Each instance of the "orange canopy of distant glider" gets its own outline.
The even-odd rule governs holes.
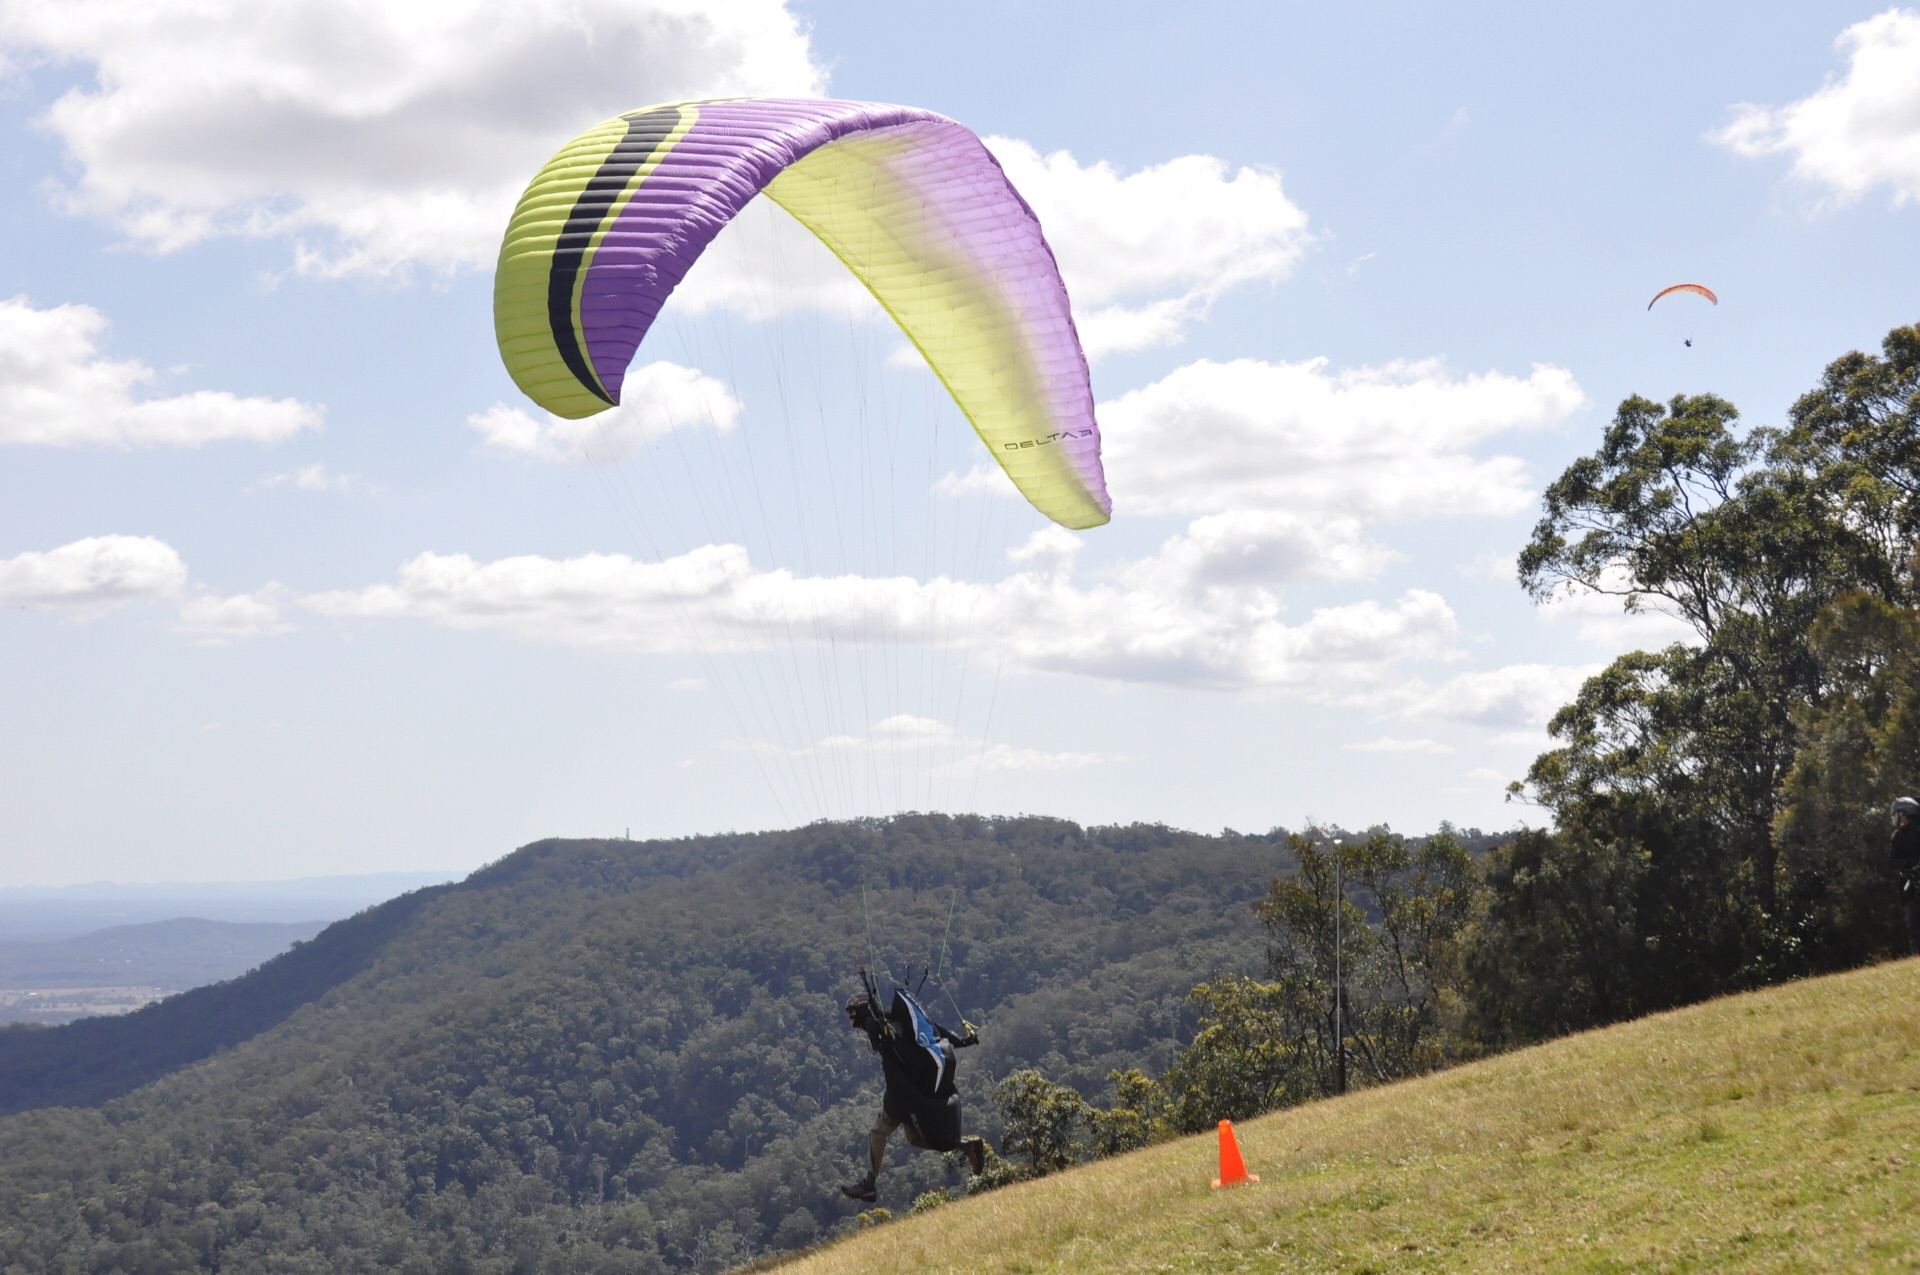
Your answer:
[[[1703,284],[1693,283],[1681,283],[1666,288],[1657,293],[1649,303],[1648,310],[1661,299],[1673,293],[1692,293],[1703,297],[1717,306],[1717,295]]]

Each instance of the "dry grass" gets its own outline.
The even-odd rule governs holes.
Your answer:
[[[1665,1014],[1432,1076],[1268,1116],[1239,1128],[1241,1145],[1260,1184],[1216,1192],[1214,1138],[1187,1139],[900,1220],[780,1266],[789,1275],[865,1272],[1219,1271],[1376,1273],[1430,1271],[1920,1271],[1920,962],[1904,961]]]

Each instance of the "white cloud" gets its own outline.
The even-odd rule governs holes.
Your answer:
[[[977,779],[982,775],[1008,772],[1057,773],[1083,769],[1115,759],[1105,754],[1074,751],[1053,752],[1008,744],[985,745],[983,739],[960,733],[947,721],[909,714],[895,714],[873,724],[864,734],[834,734],[814,741],[776,743],[763,738],[734,738],[720,745],[727,750],[786,760],[823,757],[840,758],[862,757],[895,766],[903,761],[923,770],[928,778]]]
[[[1019,497],[1019,492],[1003,469],[992,463],[983,463],[974,466],[964,474],[949,473],[936,480],[932,488],[935,493],[954,497],[978,494],[987,494],[1005,497]]]
[[[873,732],[876,737],[892,740],[912,742],[923,740],[950,737],[953,732],[949,725],[936,719],[902,713],[892,715],[874,724]]]
[[[1105,355],[1175,345],[1183,340],[1188,327],[1205,312],[1205,307],[1196,300],[1181,295],[1131,307],[1119,305],[1088,309],[1076,306],[1075,326],[1089,361],[1096,361]]]
[[[933,773],[946,775],[1015,772],[1057,772],[1083,769],[1110,759],[1101,754],[1071,751],[1055,752],[1004,744],[975,749],[968,741],[960,741],[954,728],[946,721],[907,714],[896,714],[875,723],[867,735],[835,735],[818,741],[818,750],[845,753],[897,753],[921,751],[940,745],[950,758],[931,767]],[[790,753],[815,751],[769,748],[764,751]]]
[[[1029,772],[1059,772],[1083,769],[1109,760],[1101,754],[1069,751],[1052,752],[997,743],[987,748],[974,761],[961,760],[953,768],[964,771],[971,766],[984,773]]]
[[[1276,508],[1371,519],[1516,513],[1537,498],[1520,460],[1510,457],[1474,458],[1467,449],[1503,431],[1543,427],[1563,419],[1585,402],[1584,392],[1564,369],[1538,365],[1525,380],[1495,371],[1456,378],[1435,359],[1329,373],[1325,358],[1285,364],[1243,359],[1224,364],[1202,359],[1102,406],[1103,452],[1115,500],[1135,512],[1210,513],[1240,508]]]
[[[227,597],[204,596],[191,599],[180,607],[175,630],[192,636],[199,645],[224,645],[239,641],[293,631],[295,626],[284,619],[283,610],[288,591],[276,583],[271,583],[256,592]]]
[[[385,274],[417,267],[443,272],[488,267],[515,197],[559,142],[618,109],[687,97],[820,94],[827,84],[800,20],[778,0],[578,0],[562,6],[519,0],[381,6],[365,0],[294,0],[269,6],[236,0],[161,0],[131,7],[108,0],[28,0],[0,6],[0,52],[16,65],[59,64],[90,69],[92,80],[61,95],[40,121],[64,146],[76,175],[56,196],[66,210],[111,220],[137,245],[166,252],[218,235],[291,238],[295,269],[316,275]],[[1306,215],[1285,193],[1278,173],[1189,154],[1128,173],[1006,137],[986,140],[1044,223],[1074,298],[1089,355],[1176,343],[1221,293],[1250,281],[1285,278],[1310,244]],[[873,302],[810,236],[764,200],[755,200],[715,243],[680,288],[674,308],[687,315],[717,309],[763,317],[799,309],[866,311]]]
[[[243,398],[224,391],[198,391],[170,396],[141,398],[137,393],[156,379],[152,368],[138,361],[103,358],[97,344],[108,326],[105,317],[89,306],[68,304],[42,310],[19,296],[0,302],[0,443],[69,446],[91,444],[118,446],[194,446],[234,439],[270,444],[321,424],[321,409],[295,399]]]
[[[1125,175],[1104,161],[1083,166],[1066,150],[1044,155],[1024,140],[991,136],[986,142],[1040,220],[1075,304],[1076,322],[1089,357],[1177,343],[1217,296],[1245,282],[1286,278],[1310,243],[1306,214],[1285,195],[1278,172],[1244,167],[1232,172],[1220,158],[1190,154]]]
[[[165,252],[216,235],[294,235],[299,268],[317,273],[385,272],[415,264],[438,270],[491,266],[508,212],[527,179],[564,139],[612,113],[654,101],[749,94],[810,95],[825,86],[798,20],[777,0],[492,0],[393,5],[363,0],[160,0],[131,6],[111,0],[46,0],[0,6],[0,45],[16,63],[50,62],[91,67],[95,80],[62,96],[43,117],[79,171],[63,200],[70,209],[110,218],[137,244]]]
[[[0,606],[102,612],[136,600],[176,597],[186,585],[187,569],[177,550],[153,537],[108,535],[82,539],[45,552],[26,552],[0,561]]]
[[[672,691],[686,693],[698,692],[706,689],[707,683],[705,679],[693,677],[681,677],[666,683],[666,689]]]
[[[834,735],[820,740],[817,747],[824,750],[846,752],[896,752],[923,749],[929,745],[953,741],[956,733],[951,725],[938,719],[901,713],[892,715],[875,723],[866,735]]]
[[[0,561],[0,606],[69,611],[84,615],[98,615],[136,601],[179,600],[187,588],[188,570],[177,550],[157,538],[120,535],[89,537],[43,552],[26,552]],[[206,595],[188,598],[180,604],[173,630],[194,637],[199,644],[216,645],[293,630],[282,614],[289,592],[281,585],[271,583],[252,593],[225,597]]]
[[[1123,681],[1239,688],[1297,688],[1320,694],[1369,687],[1400,661],[1451,659],[1458,623],[1441,597],[1412,589],[1391,606],[1369,601],[1319,609],[1296,626],[1281,622],[1279,602],[1262,588],[1199,588],[1162,578],[1151,587],[1110,583],[1081,587],[1070,578],[1075,537],[1054,528],[1037,534],[1018,554],[1025,569],[990,584],[934,579],[796,576],[785,570],[758,570],[740,545],[711,545],[656,564],[604,553],[562,560],[527,555],[484,564],[464,555],[422,554],[402,566],[396,583],[310,596],[305,605],[340,618],[413,618],[463,629],[498,629],[541,641],[651,653],[736,651],[784,646],[796,640],[853,648],[886,634],[890,642],[935,647],[967,640],[995,645],[1013,665]]]
[[[997,582],[813,576],[757,567],[741,545],[712,544],[656,564],[605,553],[564,560],[528,556],[483,563],[465,555],[423,554],[403,565],[395,583],[310,597],[305,604],[339,618],[417,618],[454,627],[499,629],[537,640],[656,653],[766,649],[795,640],[855,648],[881,632],[902,645],[987,644],[1013,667],[1130,682],[1300,693],[1385,710],[1404,710],[1422,696],[1431,715],[1507,724],[1521,691],[1506,686],[1498,704],[1467,704],[1467,684],[1406,689],[1405,665],[1459,659],[1457,618],[1439,594],[1412,588],[1393,601],[1357,600],[1289,620],[1276,587],[1302,579],[1353,580],[1376,574],[1393,556],[1367,539],[1368,526],[1381,519],[1518,512],[1534,498],[1518,459],[1475,457],[1470,450],[1501,431],[1555,422],[1584,401],[1579,388],[1563,370],[1537,367],[1526,380],[1497,373],[1455,378],[1433,361],[1330,374],[1323,361],[1283,364],[1198,362],[1104,407],[1110,475],[1120,499],[1136,512],[1193,514],[1188,526],[1147,556],[1103,567],[1091,580],[1074,576],[1083,538],[1055,526],[1040,530],[1008,555],[1015,570]],[[560,460],[570,452],[549,424],[502,405],[471,421],[492,446]],[[991,486],[997,474],[972,472],[936,484],[955,491]]]
[[[725,434],[736,426],[744,406],[723,383],[697,370],[661,360],[631,370],[625,378],[621,404],[584,420],[570,420],[548,414],[543,421],[517,407],[500,403],[467,418],[467,424],[481,434],[485,446],[498,451],[524,454],[553,463],[578,463],[590,459],[603,461],[628,456],[675,429],[706,428]]]
[[[1748,158],[1788,153],[1796,179],[1828,188],[1839,203],[1849,202],[1880,186],[1890,187],[1896,205],[1920,198],[1920,12],[1894,8],[1844,29],[1835,46],[1849,54],[1848,71],[1804,98],[1781,107],[1739,103],[1728,126],[1709,137]]]
[[[1410,739],[1400,739],[1392,737],[1384,737],[1370,742],[1346,744],[1342,746],[1345,751],[1404,754],[1444,755],[1453,753],[1455,749],[1428,738]]]
[[[1416,688],[1396,693],[1404,699],[1404,713],[1411,718],[1466,724],[1533,738],[1557,709],[1570,700],[1582,682],[1598,670],[1595,666],[1570,667],[1539,664],[1514,664],[1492,670],[1459,674],[1436,688]]]
[[[1699,646],[1702,640],[1693,626],[1664,609],[1667,604],[1661,599],[1645,595],[1634,598],[1630,609],[1625,572],[1614,570],[1602,575],[1601,582],[1610,591],[1602,592],[1569,582],[1563,583],[1539,609],[1547,623],[1574,623],[1582,640],[1611,654],[1635,650],[1660,650],[1676,642]]]
[[[1198,554],[1258,572],[1267,583],[1296,578],[1356,579],[1377,572],[1390,556],[1364,539],[1369,523],[1392,519],[1512,514],[1528,508],[1537,497],[1522,462],[1513,456],[1476,457],[1473,449],[1501,431],[1537,428],[1562,420],[1586,400],[1575,380],[1563,369],[1538,366],[1524,379],[1497,372],[1454,377],[1436,359],[1330,373],[1324,358],[1297,363],[1196,361],[1100,407],[1106,473],[1117,507],[1132,513],[1199,514],[1184,543],[1170,541],[1161,554]]]
[[[353,475],[328,473],[324,462],[315,462],[295,470],[274,474],[261,481],[260,486],[271,487],[290,486],[302,491],[348,493],[362,488],[362,481]]]
[[[1194,519],[1184,533],[1166,541],[1155,555],[1123,566],[1118,573],[1129,582],[1152,585],[1165,594],[1181,589],[1270,585],[1305,579],[1354,580],[1375,576],[1395,555],[1365,542],[1363,525],[1358,519],[1335,516],[1318,517],[1284,510],[1238,510]]]
[[[1513,583],[1517,580],[1517,555],[1512,552],[1489,551],[1478,555],[1469,561],[1456,567],[1457,572],[1464,576]]]

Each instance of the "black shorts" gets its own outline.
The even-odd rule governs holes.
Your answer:
[[[914,1146],[942,1152],[961,1149],[961,1103],[957,1093],[943,1099],[918,1099],[903,1102],[890,1094],[884,1097],[881,1114],[872,1130],[885,1137],[898,1127],[905,1126],[907,1141]]]

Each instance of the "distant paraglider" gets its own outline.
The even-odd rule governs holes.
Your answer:
[[[1696,283],[1681,283],[1664,288],[1655,295],[1646,307],[1650,311],[1655,303],[1672,294],[1679,293],[1689,293],[1703,297],[1716,306],[1718,302],[1716,294],[1704,285]]]
[[[1660,290],[1649,303],[1647,308],[1650,312],[1654,305],[1663,298],[1676,293],[1689,293],[1703,297],[1717,307],[1718,301],[1716,294],[1704,285],[1696,283],[1680,283]],[[1687,338],[1682,342],[1686,348],[1692,348],[1693,344],[1691,338]]]

